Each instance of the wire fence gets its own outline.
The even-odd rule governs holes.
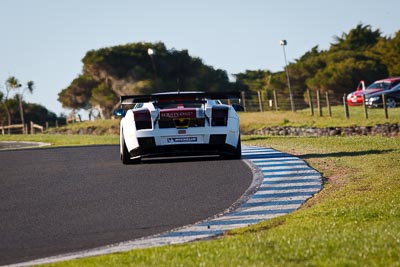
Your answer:
[[[45,127],[35,123],[31,121],[29,124],[23,124],[5,125],[1,124],[0,127],[0,132],[2,135],[9,134],[34,134],[38,131],[42,133],[44,132],[45,128]],[[48,124],[46,126],[48,129]]]
[[[240,103],[243,107],[245,112],[281,111],[300,110],[308,109],[310,116],[327,116],[332,117],[332,106],[343,105],[342,114],[345,118],[350,118],[351,114],[347,100],[347,95],[340,96],[332,95],[327,92],[321,92],[318,90],[313,91],[311,90],[307,90],[304,95],[293,95],[291,102],[289,94],[278,93],[274,90],[267,93],[259,91],[257,92],[242,91],[241,96]],[[359,105],[362,106],[364,115],[367,120],[369,117],[369,110],[364,97],[364,101]],[[383,110],[382,115],[384,118],[389,119],[388,107],[385,101],[383,101],[382,106]],[[399,109],[392,109],[399,113],[400,115]],[[386,98],[382,95],[383,100]]]

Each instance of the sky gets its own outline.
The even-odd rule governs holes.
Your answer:
[[[24,93],[24,101],[40,104],[56,114],[69,114],[70,110],[64,109],[57,99],[61,90],[65,88],[81,73],[83,65],[81,61],[87,51],[123,44],[141,42],[163,42],[168,49],[187,49],[192,56],[201,58],[205,64],[210,65],[216,69],[223,69],[230,75],[251,70],[282,71],[285,66],[283,51],[280,40],[287,40],[286,53],[288,62],[293,62],[315,46],[325,50],[335,41],[335,37],[347,33],[359,24],[370,25],[373,31],[379,29],[383,36],[393,36],[400,28],[400,0],[367,1],[363,0],[170,0],[67,0],[0,0],[0,91],[5,91],[4,84],[8,77],[14,76],[24,85],[30,80],[35,82],[34,94]]]

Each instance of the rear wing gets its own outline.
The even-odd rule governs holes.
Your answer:
[[[240,92],[171,92],[167,93],[160,93],[149,95],[132,95],[120,96],[120,101],[121,105],[129,105],[137,103],[155,102],[164,101],[172,101],[182,99],[188,99],[196,101],[204,101],[208,99],[214,100],[233,99],[240,99],[241,95]]]

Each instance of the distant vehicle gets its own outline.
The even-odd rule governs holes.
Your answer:
[[[241,159],[241,148],[239,116],[233,106],[222,104],[220,99],[240,99],[240,93],[216,93],[194,92],[170,92],[149,95],[141,95],[121,96],[121,106],[136,104],[132,109],[118,109],[113,113],[117,116],[122,116],[120,124],[120,154],[123,164],[136,164],[141,162],[142,157],[171,155],[183,156],[181,155],[216,154],[228,158]]]
[[[357,101],[357,96],[361,94],[361,92],[365,90],[366,89],[365,84],[366,83],[362,80],[361,80],[358,85],[356,91],[352,92],[353,93],[348,94],[347,98],[347,102],[349,106],[360,105]],[[362,105],[362,102],[361,103]]]
[[[371,94],[366,96],[366,105],[369,107],[383,107],[383,100],[382,95],[385,95],[386,105],[389,108],[394,108],[400,105],[400,84],[399,84],[394,87],[390,89]]]
[[[369,85],[366,89],[363,81],[360,81],[360,83],[358,87],[357,86],[357,90],[351,93],[347,96],[347,103],[349,106],[353,106],[362,105],[363,103],[363,95],[368,95],[377,92],[393,88],[395,86],[400,83],[400,77],[391,77],[393,78],[388,78],[376,81],[370,85]]]
[[[244,111],[244,107],[242,105],[238,104],[232,104],[232,106],[235,110],[237,112],[243,112]]]

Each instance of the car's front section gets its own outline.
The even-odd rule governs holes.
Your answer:
[[[224,97],[220,94],[208,94],[200,92],[152,94],[149,102],[136,104],[134,108],[128,110],[122,119],[120,132],[121,158],[124,163],[138,163],[143,156],[169,155],[206,154],[217,154],[232,158],[240,158],[241,152],[239,117],[232,106],[223,104],[214,97]],[[227,94],[225,97],[231,98],[233,94]]]
[[[399,84],[394,87],[388,90],[384,90],[384,91],[368,95],[367,94],[366,101],[366,105],[369,107],[374,107],[376,108],[383,107],[385,101],[385,106],[388,108],[395,108],[399,105],[400,101],[400,84]]]
[[[392,78],[388,78],[376,81],[371,84],[370,84],[366,89],[364,83],[361,87],[359,83],[357,90],[347,95],[347,103],[349,106],[353,106],[362,105],[364,101],[364,95],[366,99],[367,98],[371,95],[380,92],[392,89],[396,85],[400,84],[400,77],[390,77]],[[370,106],[376,106],[380,104],[374,104]],[[377,98],[377,99],[373,101],[382,101]]]
[[[370,108],[374,107],[375,108],[382,107],[383,103],[382,96],[381,94],[371,94],[366,97],[366,106]]]

